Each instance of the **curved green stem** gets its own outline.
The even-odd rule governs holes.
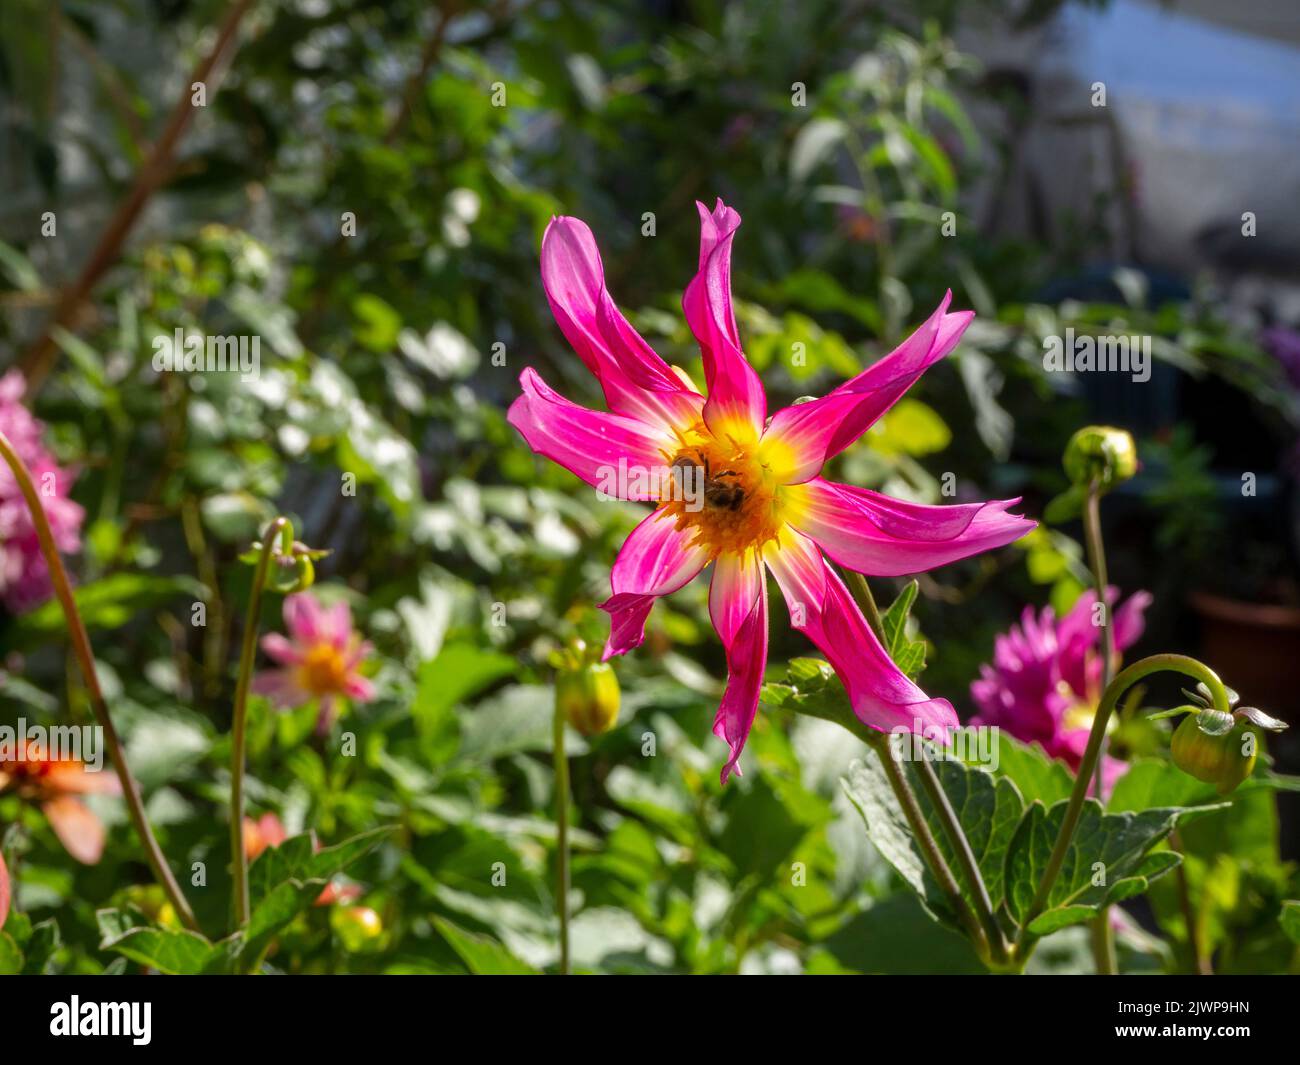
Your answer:
[[[993,960],[1000,964],[1006,961],[1008,947],[993,912],[991,899],[969,842],[930,762],[924,756],[919,760],[918,774],[933,808],[955,852],[975,901],[975,910],[982,935],[972,937]],[[876,746],[890,781],[937,880],[943,885],[945,873],[955,893],[954,907],[968,907],[922,816],[906,778],[894,762],[887,743]],[[856,571],[846,570],[847,582],[874,633],[885,648],[885,636],[879,611],[865,577]]]
[[[557,698],[554,716],[553,731],[553,747],[556,797],[557,859],[557,886],[556,903],[559,926],[560,952],[560,975],[570,975],[569,928],[569,904],[570,882],[568,833],[569,777],[565,743],[566,717]]]
[[[1100,517],[1100,488],[1095,482],[1089,486],[1085,502],[1083,521],[1089,566],[1092,574],[1095,599],[1102,606],[1100,640],[1102,651],[1102,691],[1106,689],[1112,680],[1115,660],[1115,642],[1110,606],[1107,600],[1108,577]],[[1118,972],[1113,929],[1109,918],[1108,907],[1103,907],[1091,922],[1092,946],[1098,972],[1102,974],[1114,974]],[[1105,739],[1104,734],[1093,776],[1095,794],[1101,799],[1104,773]]]
[[[98,677],[92,648],[46,515],[28,469],[6,436],[0,431],[0,454],[11,469],[30,512],[55,595],[64,614],[71,642],[86,684],[92,708],[117,775],[132,824],[144,848],[149,865],[180,920],[189,929],[199,931],[198,923],[160,848],[147,817],[141,792],[126,763],[121,742],[109,713]]]
[[[232,743],[230,829],[234,907],[236,929],[242,929],[248,922],[251,908],[247,859],[244,847],[244,792],[247,719],[247,703],[255,654],[261,600],[276,542],[290,526],[288,520],[282,516],[276,518],[265,532],[253,579],[244,629],[232,721]]]
[[[995,916],[992,902],[969,841],[929,760],[923,757],[918,764],[918,775],[954,851],[975,900],[975,910],[989,945],[992,959],[1000,964],[1007,961],[1009,947]]]
[[[963,896],[955,878],[926,822],[915,795],[891,749],[888,734],[866,729],[864,738],[877,754],[890,784],[927,864],[981,958],[990,958],[992,948],[982,926]]]
[[[1042,913],[1066,855],[1080,816],[1092,774],[1097,764],[1102,741],[1111,715],[1123,694],[1137,682],[1155,673],[1165,671],[1178,672],[1204,683],[1209,691],[1215,708],[1229,714],[1231,708],[1226,689],[1216,673],[1195,659],[1180,654],[1164,653],[1147,657],[1122,670],[1105,690],[1094,718],[1084,755],[1078,771],[1058,837],[1034,898],[1023,922],[1016,952],[1023,956],[1036,937],[1027,932],[1028,925]]]

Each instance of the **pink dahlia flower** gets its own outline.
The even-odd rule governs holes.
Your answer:
[[[293,708],[317,699],[319,704],[318,732],[325,734],[333,723],[339,698],[368,703],[375,697],[374,684],[358,672],[358,667],[372,647],[353,630],[350,610],[346,602],[324,607],[308,592],[285,597],[283,613],[287,636],[276,633],[267,634],[261,641],[262,648],[281,668],[262,671],[253,678],[252,692],[266,696],[279,708]]]
[[[510,407],[509,420],[533,449],[609,495],[656,505],[625,542],[612,569],[610,598],[601,606],[612,618],[605,659],[632,650],[643,642],[645,622],[656,598],[679,589],[713,562],[709,612],[726,650],[729,678],[713,730],[731,749],[721,779],[735,769],[757,709],[768,649],[766,570],[772,573],[790,608],[792,623],[823,651],[841,678],[857,717],[873,729],[946,730],[958,724],[950,703],[928,696],[898,670],[873,633],[844,584],[827,560],[870,575],[893,576],[921,571],[1009,543],[1032,529],[1035,523],[1006,512],[1015,500],[941,507],[912,504],[821,478],[825,462],[857,440],[934,363],[952,351],[974,314],[947,312],[951,293],[927,321],[892,353],[822,398],[779,410],[769,421],[763,384],[742,353],[731,300],[729,259],[740,216],[720,201],[712,212],[699,205],[702,229],[698,271],[683,295],[685,317],[702,350],[708,398],[656,354],[618,311],[606,289],[601,261],[590,228],[574,218],[553,219],[543,240],[541,271],[547,296],[560,328],[604,389],[607,413],[577,406],[551,390],[531,367],[521,373],[522,394]]]
[[[15,368],[0,378],[0,429],[26,464],[42,502],[58,550],[71,553],[80,549],[79,533],[84,515],[82,507],[67,497],[76,474],[59,467],[42,443],[43,425],[21,402],[26,387],[22,374]],[[53,592],[30,510],[8,465],[0,461],[0,601],[13,614],[24,612],[44,601]]]
[[[975,726],[997,726],[1026,743],[1039,743],[1047,754],[1078,770],[1101,693],[1102,659],[1099,648],[1100,629],[1091,623],[1095,596],[1086,592],[1066,616],[1058,620],[1049,606],[1036,615],[1032,606],[1025,609],[1019,624],[995,639],[993,664],[981,666],[981,677],[971,684],[971,695],[980,712],[970,721]],[[1113,613],[1116,657],[1139,639],[1144,627],[1144,612],[1151,602],[1151,594],[1139,590]],[[1106,791],[1125,769],[1125,763],[1107,756],[1103,764],[1103,786]],[[1118,589],[1108,588],[1107,599],[1111,607],[1118,601]]]

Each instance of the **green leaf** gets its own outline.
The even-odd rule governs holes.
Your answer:
[[[853,916],[824,941],[823,947],[846,971],[870,974],[908,975],[953,974],[977,975],[986,972],[967,939],[934,921],[912,895],[897,893],[876,901],[867,909]]]
[[[302,880],[292,879],[279,884],[253,906],[248,925],[236,952],[246,964],[260,958],[275,936],[310,906],[319,895],[324,885],[322,880]]]
[[[518,668],[517,659],[492,650],[465,643],[444,645],[436,658],[421,665],[418,676],[417,693],[410,712],[419,732],[435,741],[443,757],[449,757],[454,751],[459,738],[459,722],[453,711],[456,705],[499,680],[516,672]]]
[[[250,871],[250,896],[252,907],[248,926],[240,940],[229,945],[231,950],[245,966],[259,959],[275,936],[312,905],[330,879],[359,860],[394,830],[386,826],[357,835],[332,847],[314,850],[314,834],[308,833],[293,837],[276,847],[270,847],[259,856]]]
[[[1293,942],[1300,944],[1300,901],[1294,900],[1283,900],[1279,917],[1279,921],[1284,931]]]
[[[845,691],[829,663],[819,659],[797,658],[788,662],[786,683],[764,684],[761,693],[761,701],[770,708],[779,707],[839,724],[855,735],[863,738],[867,732],[852,710]]]
[[[250,898],[254,907],[281,883],[291,879],[305,880],[307,866],[313,856],[315,844],[314,833],[305,833],[285,840],[280,845],[267,847],[254,861],[249,871]]]
[[[931,763],[973,852],[995,909],[1002,903],[1007,849],[1021,820],[1024,804],[1014,784],[1007,777],[995,778],[986,771],[942,758]],[[927,909],[938,918],[953,924],[951,908],[928,869],[911,828],[900,809],[882,765],[875,758],[865,762],[854,762],[844,783],[845,792],[863,816],[869,837],[883,856],[920,897]],[[901,762],[930,831],[970,903],[975,895],[961,873],[957,855],[924,788],[915,763]]]
[[[987,772],[944,758],[932,763],[941,786],[971,846],[994,908],[1001,904],[1004,892],[1004,870],[1006,853],[1024,812],[1024,802],[1014,783],[1006,776],[996,778]],[[909,776],[920,801],[929,827],[948,863],[961,880],[964,894],[973,904],[974,895],[961,877],[956,851],[949,841],[936,811],[920,787],[918,771],[908,763]]]
[[[1072,486],[1048,502],[1044,509],[1044,519],[1054,525],[1064,524],[1076,518],[1081,514],[1086,497],[1086,490],[1077,486]]]
[[[829,118],[814,118],[801,128],[791,148],[789,168],[791,180],[796,183],[804,181],[820,163],[828,157],[845,136],[846,128],[840,120]]]
[[[37,292],[42,288],[43,284],[39,274],[26,256],[8,244],[0,241],[0,269],[17,290],[28,292]]]
[[[489,937],[464,930],[445,918],[435,916],[432,921],[439,932],[470,971],[477,975],[538,975],[537,971],[516,957],[502,945]]]
[[[886,649],[897,666],[908,677],[914,679],[923,671],[925,663],[925,640],[912,640],[907,634],[907,625],[911,608],[917,596],[919,585],[916,580],[912,580],[903,588],[890,606],[884,612],[881,617]]]
[[[1049,910],[1030,923],[1029,931],[1036,935],[1044,936],[1067,926],[1086,922],[1095,915],[1095,909],[1086,905],[1072,905],[1059,907]]]
[[[386,353],[394,349],[402,324],[401,315],[381,297],[364,292],[353,300],[352,310],[363,324],[354,332],[358,341],[372,350]]]
[[[462,742],[457,756],[460,761],[485,762],[510,754],[526,751],[550,751],[553,743],[554,694],[552,687],[537,685],[510,685],[480,703],[462,719]],[[575,732],[566,737],[566,748],[573,754],[583,753],[588,749],[586,744]]]
[[[220,956],[220,950],[202,936],[194,932],[130,925],[130,918],[119,911],[101,911],[97,915],[102,933],[106,933],[100,944],[101,949],[114,951],[139,964],[169,975],[192,975],[203,973],[214,959]]]
[[[991,753],[989,768],[997,775],[1005,776],[1014,783],[1026,804],[1037,800],[1048,806],[1069,796],[1073,785],[1073,777],[1065,764],[1047,755],[1040,746],[1025,744],[999,729],[996,734],[997,746]],[[972,753],[983,756],[984,752],[968,748],[968,762]]]
[[[889,456],[903,455],[917,457],[943,451],[951,441],[951,431],[936,411],[919,400],[904,397],[870,429],[870,446],[873,452]]]
[[[360,834],[331,847],[316,850],[314,833],[306,833],[292,837],[275,847],[268,847],[254,862],[249,873],[250,895],[254,908],[282,884],[289,881],[315,884],[317,895],[328,880],[353,864],[376,846],[394,830],[386,826]]]
[[[0,975],[16,975],[22,972],[24,959],[22,952],[13,938],[9,933],[0,931]]]
[[[35,924],[25,945],[25,957],[22,972],[27,975],[34,975],[53,972],[53,956],[62,944],[58,926],[54,919],[50,918]]]
[[[1116,814],[1104,813],[1099,801],[1086,799],[1071,843],[1042,912],[1029,927],[1032,932],[1049,931],[1083,920],[1109,904],[1145,891],[1151,882],[1177,865],[1177,856],[1147,858],[1148,852],[1166,837],[1181,820],[1218,808],[1160,808]],[[1069,802],[1061,800],[1048,810],[1037,801],[1028,808],[1008,851],[1006,900],[1009,912],[1017,922],[1024,922],[1048,862]]]
[[[119,629],[138,613],[180,598],[204,600],[208,594],[205,585],[187,576],[166,577],[142,573],[120,572],[78,587],[73,594],[87,628]],[[33,610],[14,619],[7,633],[6,643],[16,649],[24,649],[42,642],[63,631],[65,624],[62,611],[56,600],[50,600]]]

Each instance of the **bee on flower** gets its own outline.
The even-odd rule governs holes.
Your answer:
[[[682,588],[712,563],[709,605],[712,621],[726,649],[729,678],[713,730],[730,748],[722,779],[735,770],[756,713],[769,642],[766,574],[771,572],[790,609],[792,623],[823,651],[845,685],[854,712],[868,727],[887,732],[898,726],[942,733],[957,726],[957,717],[947,700],[930,698],[892,662],[832,564],[869,575],[896,576],[922,571],[1010,543],[1030,531],[1036,523],[1007,512],[1016,500],[941,506],[916,505],[822,477],[824,464],[863,435],[928,369],[956,347],[974,312],[948,312],[951,295],[895,350],[822,398],[784,408],[769,417],[763,382],[743,354],[731,302],[730,255],[741,216],[719,200],[713,212],[699,204],[701,238],[698,271],[684,293],[683,311],[702,353],[708,396],[654,352],[619,312],[606,288],[600,256],[589,227],[575,218],[555,218],[543,238],[541,270],[546,294],[562,332],[603,388],[608,411],[583,408],[554,392],[531,367],[521,373],[522,392],[507,417],[532,449],[605,492],[611,470],[639,471],[614,495],[655,507],[625,542],[612,568],[610,598],[601,606],[612,618],[604,659],[629,652],[643,643],[647,618],[657,598]],[[703,485],[702,500],[677,489],[690,481]]]

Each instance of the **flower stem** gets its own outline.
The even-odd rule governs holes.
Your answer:
[[[933,808],[956,854],[975,901],[983,941],[991,957],[999,962],[1005,962],[1007,955],[1007,945],[993,912],[992,903],[968,839],[929,760],[923,756],[919,761],[917,772]],[[872,629],[888,654],[881,617],[865,576],[847,569],[848,584]],[[906,815],[909,800],[914,807],[915,797],[903,774],[898,770],[897,780],[906,793],[896,786],[894,776],[890,774],[890,781]],[[877,748],[888,774],[897,769],[887,744]],[[923,819],[920,823],[936,856],[943,861]],[[945,863],[944,869],[955,888],[955,880]],[[932,870],[939,879],[939,874],[932,862]],[[957,900],[965,905],[958,891]],[[920,835],[914,823],[913,832]]]
[[[1083,522],[1089,567],[1093,577],[1095,601],[1101,604],[1102,691],[1108,687],[1112,679],[1115,660],[1115,644],[1110,605],[1107,600],[1108,575],[1100,517],[1100,488],[1095,480],[1088,488],[1083,515]],[[1113,929],[1109,918],[1108,907],[1102,907],[1091,923],[1091,941],[1098,974],[1114,974],[1118,972]],[[1103,735],[1094,773],[1094,790],[1097,797],[1102,800],[1105,752],[1105,736]]]
[[[1122,695],[1137,682],[1154,673],[1165,671],[1178,672],[1204,683],[1209,690],[1215,708],[1229,714],[1231,709],[1226,689],[1216,673],[1195,659],[1178,654],[1164,653],[1144,658],[1121,671],[1106,688],[1094,718],[1087,744],[1055,845],[1034,898],[1023,922],[1016,952],[1023,958],[1036,937],[1027,931],[1028,925],[1044,911],[1052,888],[1060,871],[1079,820],[1091,776],[1098,760],[1101,744],[1110,716]]]
[[[559,924],[560,956],[560,975],[570,975],[569,932],[569,896],[570,882],[568,828],[569,782],[568,762],[565,750],[565,735],[566,717],[557,698],[554,716],[553,733],[553,745],[556,803],[557,851],[557,880],[556,905]]]
[[[244,798],[247,704],[256,646],[261,600],[276,543],[290,523],[282,515],[273,521],[264,534],[251,588],[243,636],[233,712],[230,817],[231,862],[236,931],[245,927],[249,919],[251,906],[247,860],[244,844]]]
[[[1192,955],[1195,970],[1198,975],[1214,975],[1211,957],[1204,949],[1199,922],[1191,898],[1185,862],[1181,862],[1174,871],[1178,888],[1179,900],[1186,928],[1189,949]],[[1183,853],[1183,845],[1177,829],[1170,833],[1169,842],[1171,849],[1179,853]]]
[[[109,713],[99,680],[89,637],[75,601],[68,576],[57,549],[49,523],[28,469],[4,433],[0,431],[0,454],[11,469],[30,512],[55,595],[63,611],[73,649],[84,677],[92,708],[103,735],[128,808],[129,817],[145,851],[149,865],[180,920],[189,929],[198,931],[199,927],[193,911],[168,865],[149,823],[140,790],[126,763],[121,742]]]
[[[927,864],[958,918],[982,958],[990,957],[991,947],[983,928],[963,896],[955,878],[925,820],[915,795],[891,749],[888,734],[865,728],[865,739],[878,756],[890,784]]]
[[[918,775],[954,851],[974,899],[976,912],[988,942],[992,958],[999,963],[1007,961],[1009,947],[995,916],[992,902],[969,841],[929,760],[923,756],[918,762]]]

